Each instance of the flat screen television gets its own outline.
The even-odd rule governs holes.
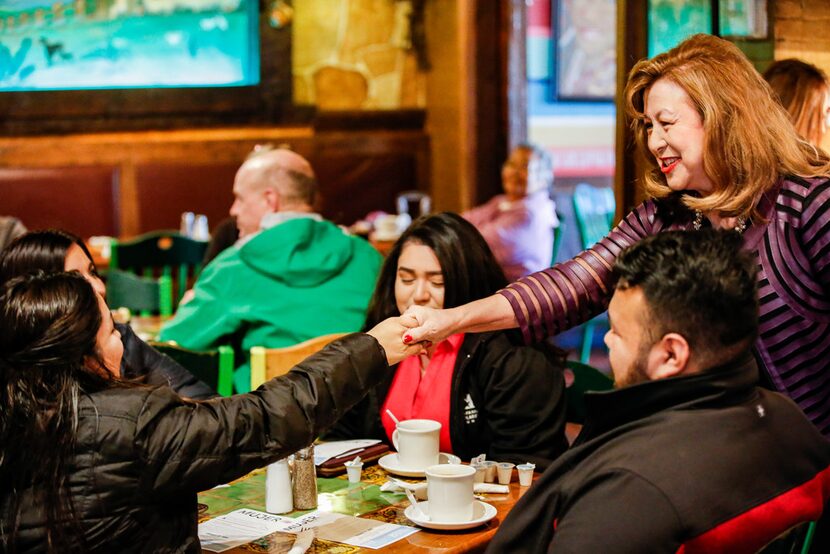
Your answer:
[[[291,102],[290,30],[271,28],[257,0],[0,0],[0,129],[13,133],[66,132],[278,122]]]

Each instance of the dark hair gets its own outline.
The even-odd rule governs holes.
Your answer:
[[[364,329],[368,330],[384,319],[399,315],[394,292],[398,263],[403,247],[409,243],[422,244],[432,249],[440,264],[444,281],[444,308],[452,308],[490,295],[507,285],[507,279],[484,239],[473,225],[455,213],[444,212],[418,218],[399,238],[389,253],[382,267],[375,290],[369,305]]]
[[[638,287],[642,290],[648,306],[648,334],[656,340],[670,332],[676,332],[685,337],[694,353],[705,361],[717,360],[725,353],[736,355],[731,350],[748,348],[758,333],[758,307],[755,263],[751,255],[741,250],[742,236],[734,231],[705,229],[698,231],[667,231],[647,238],[623,251],[617,258],[613,271],[619,289]]]
[[[115,381],[108,375],[89,367],[91,361],[103,369],[104,363],[96,351],[96,337],[101,324],[101,316],[97,296],[88,282],[76,272],[47,274],[38,272],[11,279],[0,287],[0,437],[0,484],[2,513],[0,517],[0,551],[14,551],[22,499],[44,506],[48,551],[71,551],[71,545],[84,545],[68,490],[66,463],[73,454],[78,423],[78,405],[81,394],[110,387]]]
[[[83,240],[71,233],[57,229],[48,229],[28,232],[11,242],[0,254],[0,284],[12,278],[40,270],[50,273],[63,272],[68,251],[73,244],[79,246],[91,261],[93,258]]]

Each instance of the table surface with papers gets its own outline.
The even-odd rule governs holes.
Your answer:
[[[497,509],[497,516],[482,526],[462,531],[439,531],[424,529],[409,535],[379,550],[374,550],[316,538],[309,549],[309,553],[332,552],[342,554],[373,552],[398,553],[458,553],[483,551],[512,507],[527,490],[514,480],[508,494],[485,494],[483,500]],[[318,511],[331,512],[405,526],[416,527],[403,515],[408,503],[404,494],[380,491],[380,485],[386,481],[387,475],[379,466],[364,467],[362,482],[351,485],[344,476],[336,478],[318,478]],[[242,509],[265,511],[265,470],[257,470],[227,486],[215,488],[198,494],[200,506],[199,523]],[[288,533],[276,532],[262,538],[226,551],[232,553],[253,552],[288,553],[296,537]],[[306,512],[295,512],[287,515],[294,518]]]

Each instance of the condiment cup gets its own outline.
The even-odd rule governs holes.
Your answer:
[[[497,466],[497,462],[493,461],[485,461],[481,463],[485,466],[485,482],[490,483],[494,483],[496,480]]]
[[[519,482],[520,486],[524,487],[528,487],[531,485],[535,468],[535,464],[530,463],[520,464],[521,465],[515,466],[518,472]]]
[[[503,462],[497,465],[498,482],[503,485],[507,485],[511,482],[513,470],[516,464]]]
[[[484,463],[475,463],[471,465],[476,471],[474,478],[474,483],[482,483],[485,481],[485,477],[487,469],[487,467]]]

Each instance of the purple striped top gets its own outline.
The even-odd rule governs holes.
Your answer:
[[[750,226],[744,233],[744,246],[756,255],[758,266],[760,313],[759,337],[755,345],[756,353],[777,389],[791,397],[825,436],[830,437],[830,232],[830,180],[792,178],[783,179],[762,198],[758,208],[768,223]],[[669,224],[663,220],[654,201],[648,200],[635,209],[608,235],[595,245],[572,259],[526,277],[500,291],[510,302],[526,340],[538,341],[584,322],[606,309],[611,293],[611,267],[620,250],[647,236],[669,229],[692,229],[690,215]]]

